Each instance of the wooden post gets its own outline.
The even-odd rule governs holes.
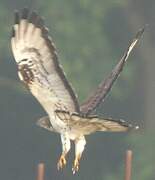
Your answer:
[[[44,163],[39,163],[37,167],[37,180],[45,180],[45,167]]]
[[[132,162],[132,151],[131,150],[127,150],[126,153],[125,167],[125,180],[131,180],[131,176]]]

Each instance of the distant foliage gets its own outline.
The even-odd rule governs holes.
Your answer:
[[[1,124],[2,129],[0,136],[2,144],[1,151],[2,158],[1,159],[2,163],[1,168],[4,179],[33,179],[35,163],[39,160],[43,160],[49,168],[49,179],[53,178],[60,179],[61,175],[67,179],[73,179],[73,176],[66,171],[61,174],[56,171],[55,163],[59,152],[57,136],[48,132],[39,129],[35,124],[36,120],[43,114],[45,114],[43,110],[18,79],[17,74],[17,68],[13,59],[10,48],[10,37],[13,20],[13,13],[14,9],[20,9],[26,6],[36,11],[45,18],[45,23],[50,30],[50,33],[57,48],[61,64],[62,63],[68,78],[72,83],[81,101],[85,99],[92,89],[96,87],[101,80],[109,73],[121,57],[126,48],[136,32],[132,32],[128,19],[125,14],[126,7],[129,1],[119,0],[59,0],[6,0],[0,2],[0,86],[1,92],[0,96]],[[119,169],[122,163],[120,160],[125,149],[125,144],[134,144],[133,151],[135,158],[140,158],[134,161],[135,169],[141,167],[142,169],[138,169],[134,176],[138,179],[142,180],[147,178],[141,178],[145,172],[145,177],[150,177],[152,171],[149,160],[153,163],[155,161],[151,159],[149,139],[154,138],[153,133],[146,136],[130,136],[129,141],[125,134],[98,134],[93,136],[88,139],[88,151],[86,159],[82,160],[79,176],[74,179],[107,180],[117,179]],[[109,105],[106,100],[105,105],[100,107],[99,112],[102,116],[106,111],[108,116],[129,119],[136,119],[135,116],[143,116],[143,112],[141,107],[144,103],[142,99],[138,105],[138,95],[137,86],[136,82],[137,74],[137,62],[139,68],[140,60],[135,50],[130,57],[126,67],[111,92],[111,98],[108,98]],[[145,143],[148,148],[147,153],[142,148]],[[121,176],[124,171],[120,172]],[[138,30],[139,27],[134,29]]]
[[[153,131],[144,131],[144,132],[131,135],[127,138],[127,140],[128,144],[132,144],[130,148],[133,150],[133,154],[132,171],[132,180],[140,179],[141,180],[150,180],[154,179],[154,170],[155,158],[154,154],[155,144],[154,138],[155,134]],[[124,162],[122,162],[122,164],[118,171],[114,173],[110,173],[105,179],[105,177],[102,179],[107,180],[114,180],[123,179],[124,173]]]
[[[123,0],[111,1],[104,1],[100,0],[94,1],[83,0],[75,1],[47,0],[46,3],[42,1],[30,1],[21,3],[17,0],[12,7],[20,9],[26,6],[31,7],[31,9],[37,10],[39,14],[45,17],[45,24],[49,27],[51,35],[55,44],[56,44],[60,60],[69,79],[71,80],[80,99],[84,99],[90,91],[90,89],[95,88],[98,84],[111,70],[122,55],[129,42],[129,40],[133,37],[128,28],[128,32],[123,30],[127,26],[125,17],[121,23],[121,27],[116,23],[118,19],[114,22],[107,20],[114,16],[112,15],[114,14],[108,15],[108,13],[116,10],[126,5]],[[0,52],[6,51],[0,55],[1,59],[10,58],[11,53],[7,54],[10,42],[9,35],[11,32],[11,27],[13,19],[12,16],[12,12],[9,1],[4,2],[0,2],[0,23],[3,23],[0,30]],[[133,84],[132,78],[134,75],[134,69],[131,62],[125,69],[124,74],[121,79],[126,85],[126,80],[131,88]],[[120,93],[121,89],[127,86],[120,87],[119,83],[115,87],[112,93],[115,98],[119,99],[126,96],[128,89],[127,87],[122,96]],[[128,33],[128,39],[118,42],[117,37],[118,36],[124,37]],[[115,47],[112,46],[116,43]],[[118,32],[115,32],[116,28]],[[121,45],[123,41],[124,45]],[[121,18],[122,14],[119,15]],[[115,41],[116,38],[117,44]]]
[[[127,33],[124,29],[127,25],[126,24],[126,20],[124,17],[122,24],[117,25],[118,18],[116,22],[108,21],[109,16],[107,17],[108,12],[116,9],[125,5],[124,1],[120,0],[115,1],[115,3],[112,1],[101,1],[103,0],[93,1],[83,0],[77,1],[67,1],[55,0],[53,1],[49,1],[46,4],[42,1],[40,1],[41,7],[41,13],[45,16],[46,22],[50,29],[50,35],[52,35],[53,39],[56,44],[59,54],[60,60],[63,65],[69,79],[71,79],[78,95],[80,96],[80,99],[84,99],[90,91],[90,89],[95,88],[102,79],[110,72],[112,68],[122,55],[130,40],[133,34],[131,34],[129,28]],[[124,76],[122,78],[123,82],[128,81],[132,88],[133,81],[131,79],[133,75],[134,68],[131,66],[132,62],[130,63],[124,72]],[[117,98],[125,97],[126,94],[124,90],[124,95],[120,95],[119,90],[126,87],[121,87],[116,85],[116,86],[112,94]],[[125,33],[128,34],[128,39],[121,41],[114,42],[117,35],[122,36],[122,32],[125,36]],[[113,39],[110,39],[111,31],[115,34]],[[123,41],[125,47],[121,46]],[[115,33],[115,29],[120,32]],[[113,43],[117,44],[113,47]],[[128,89],[126,88],[126,92],[128,93]],[[124,14],[120,14],[120,18],[121,16]]]

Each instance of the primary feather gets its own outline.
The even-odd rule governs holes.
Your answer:
[[[20,13],[15,11],[15,23],[13,27],[13,34],[11,40],[11,44],[13,53],[18,66],[18,73],[20,78],[28,87],[32,93],[38,100],[48,113],[50,113],[56,109],[67,110],[73,112],[79,112],[79,106],[75,95],[71,87],[66,78],[62,69],[59,64],[55,46],[52,41],[48,35],[47,28],[44,26],[43,21],[35,12],[31,12],[29,16],[29,10],[25,9]]]
[[[48,30],[45,26],[43,20],[34,12],[30,13],[28,9],[24,8],[20,13],[15,11],[15,22],[11,39],[11,46],[18,68],[18,74],[20,79],[24,82],[31,92],[37,99],[49,115],[42,118],[36,123],[40,126],[50,131],[56,132],[61,135],[62,149],[62,153],[58,162],[58,169],[59,169],[66,165],[66,161],[65,157],[70,149],[70,140],[75,141],[75,158],[73,166],[73,173],[79,170],[79,162],[86,143],[84,135],[87,135],[97,131],[126,131],[131,129],[131,125],[127,124],[123,121],[111,120],[113,119],[100,118],[96,116],[89,116],[88,114],[92,112],[100,103],[103,100],[120,73],[131,51],[138,41],[144,30],[139,31],[139,33],[130,45],[122,59],[121,59],[112,72],[101,84],[96,91],[80,108],[76,97],[73,90],[68,82],[62,69],[59,64],[56,49],[51,39],[48,35]]]
[[[100,104],[100,103],[104,101],[107,95],[111,89],[112,86],[116,80],[119,76],[124,67],[125,63],[126,63],[129,56],[131,52],[134,48],[140,39],[144,31],[145,27],[141,29],[137,32],[137,33],[135,37],[132,41],[129,46],[125,52],[123,56],[117,64],[113,69],[111,73],[101,82],[96,90],[89,96],[87,100],[83,102],[84,103],[80,106],[80,110],[83,114],[88,115],[94,111]]]

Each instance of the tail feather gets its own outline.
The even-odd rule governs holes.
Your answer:
[[[78,130],[82,132],[83,132],[84,135],[92,133],[96,131],[101,131],[118,132],[127,131],[133,129],[138,129],[138,126],[133,126],[130,124],[129,124],[122,120],[115,120],[107,118],[102,118],[95,116],[82,116],[76,113],[74,113],[70,114],[70,113],[65,111],[61,111],[57,110],[56,113],[59,118],[66,123],[68,123],[68,125],[74,129]]]
[[[134,129],[136,130],[140,127],[136,126],[132,126],[132,125],[127,123],[123,120],[116,120],[104,118],[100,118],[96,116],[91,116],[87,117],[81,116],[80,115],[76,113],[70,114],[69,112],[57,110],[56,113],[58,117],[70,127],[72,128],[70,129],[77,133],[82,133],[83,135],[87,135],[93,133],[97,131],[114,132],[123,132],[128,131]],[[51,124],[50,120],[48,116],[42,118],[37,121],[37,125],[50,131],[56,132],[56,130],[54,130]]]

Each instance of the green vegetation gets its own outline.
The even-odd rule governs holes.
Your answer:
[[[71,163],[74,158],[70,159],[67,167],[62,174],[56,171],[56,162],[61,150],[60,147],[60,141],[55,134],[51,134],[35,126],[35,121],[45,113],[40,106],[28,91],[20,83],[17,76],[17,70],[10,48],[10,39],[11,27],[13,23],[13,13],[14,9],[20,9],[27,6],[38,11],[40,15],[45,16],[45,23],[50,30],[50,34],[57,47],[60,61],[63,66],[68,78],[72,83],[79,97],[81,103],[87,96],[112,69],[123,54],[129,42],[134,36],[137,30],[142,26],[148,22],[148,19],[154,18],[154,2],[149,0],[146,7],[145,1],[139,1],[140,7],[134,1],[114,0],[95,0],[61,0],[31,1],[27,2],[23,0],[7,1],[0,1],[0,87],[1,91],[0,96],[1,129],[0,134],[1,149],[0,154],[1,163],[0,167],[3,179],[21,180],[34,179],[34,166],[40,161],[45,161],[47,168],[47,179],[65,179],[69,180],[73,178],[71,172]],[[123,169],[124,153],[127,148],[132,148],[134,153],[133,170],[133,180],[151,180],[154,176],[155,159],[153,153],[155,146],[153,139],[155,134],[152,130],[150,133],[148,128],[146,133],[142,127],[140,132],[128,134],[124,133],[105,134],[97,133],[93,136],[88,137],[88,141],[81,165],[79,175],[75,176],[74,179],[88,180],[110,180],[123,179]],[[98,114],[113,117],[117,119],[122,118],[129,121],[134,124],[138,124],[143,126],[148,124],[153,127],[154,123],[152,120],[154,116],[147,118],[150,106],[147,100],[147,87],[154,88],[149,84],[151,81],[146,85],[148,78],[146,72],[150,72],[147,68],[143,58],[147,53],[143,45],[146,41],[142,40],[139,45],[130,57],[124,71],[113,88],[110,95],[97,111]],[[155,43],[151,41],[151,43],[146,43],[154,47]],[[132,21],[134,15],[137,24]],[[150,31],[150,37],[154,37],[151,33]],[[153,62],[154,58],[152,54]]]

